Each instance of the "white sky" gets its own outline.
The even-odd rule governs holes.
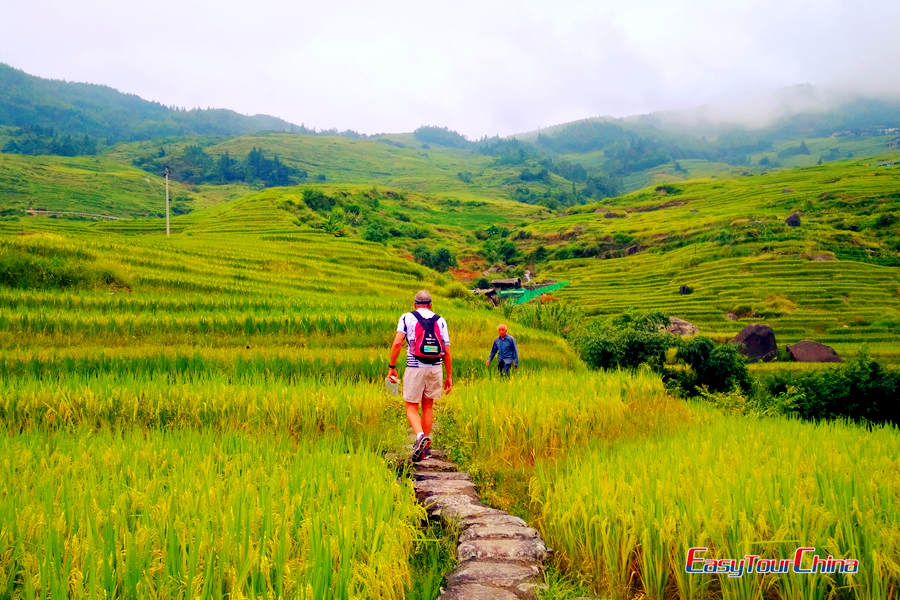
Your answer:
[[[230,108],[246,114],[266,113],[314,128],[354,129],[365,133],[410,131],[422,124],[446,125],[472,138],[496,134],[505,135],[595,115],[619,116],[693,106],[804,83],[900,96],[900,1],[766,0],[738,3],[727,0],[594,2],[545,1],[477,2],[304,1],[164,0],[137,3],[126,0],[2,0],[3,30],[0,40],[0,60],[37,76],[105,84],[170,106]]]

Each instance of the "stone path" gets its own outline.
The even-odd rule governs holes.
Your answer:
[[[548,551],[538,532],[519,518],[482,504],[468,474],[457,470],[457,466],[448,460],[443,451],[433,450],[431,457],[413,465],[414,488],[419,502],[423,504],[431,517],[440,519],[447,525],[458,528],[461,532],[457,549],[457,567],[446,576],[446,585],[438,600],[501,600],[532,599],[536,597],[536,588],[542,584],[543,561]]]

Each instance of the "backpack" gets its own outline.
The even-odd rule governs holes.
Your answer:
[[[414,333],[414,341],[412,349],[412,353],[418,361],[427,364],[435,364],[440,362],[445,353],[445,347],[437,325],[440,316],[436,314],[427,319],[421,316],[416,310],[410,313],[416,318],[417,322]]]

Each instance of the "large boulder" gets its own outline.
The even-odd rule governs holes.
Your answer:
[[[763,324],[748,325],[736,336],[730,341],[739,345],[740,351],[748,358],[750,362],[755,362],[761,360],[766,361],[770,361],[777,357],[777,346],[774,332],[770,326]]]
[[[801,225],[801,221],[800,214],[796,212],[794,212],[786,218],[785,222],[788,226],[793,227],[797,227]]]
[[[675,317],[669,317],[670,323],[667,329],[670,334],[684,337],[693,336],[697,334],[699,330],[697,326],[685,320]]]
[[[795,361],[800,362],[842,362],[843,360],[836,352],[833,348],[815,341],[803,340],[795,344],[786,346],[788,352]]]

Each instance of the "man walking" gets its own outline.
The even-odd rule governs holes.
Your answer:
[[[452,389],[452,366],[448,328],[445,319],[432,311],[432,300],[428,290],[420,290],[415,297],[413,311],[403,314],[399,320],[394,340],[391,348],[388,375],[392,383],[397,381],[396,363],[405,338],[407,345],[407,366],[403,379],[403,394],[408,422],[417,436],[413,449],[412,460],[417,462],[429,454],[433,421],[433,402],[442,396],[442,391],[449,394]],[[442,363],[446,369],[446,379],[443,378]]]
[[[502,376],[509,376],[510,367],[518,368],[519,359],[517,346],[513,337],[507,334],[507,326],[501,323],[498,327],[498,337],[494,342],[488,359],[486,363],[488,367],[496,354],[498,358],[498,367],[499,371]]]

